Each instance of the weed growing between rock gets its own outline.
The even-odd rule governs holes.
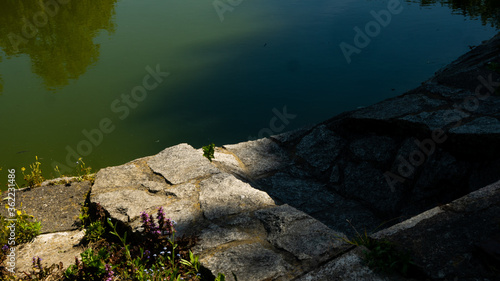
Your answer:
[[[35,159],[35,163],[31,164],[30,165],[31,172],[25,174],[26,169],[23,166],[21,169],[24,179],[27,183],[28,186],[34,187],[40,185],[44,180],[40,166],[42,164],[38,161],[38,157],[36,155]]]
[[[383,240],[376,240],[370,237],[366,230],[361,234],[354,227],[348,219],[348,223],[354,228],[356,234],[354,238],[350,239],[341,236],[339,239],[349,244],[357,246],[364,246],[369,250],[364,252],[365,255],[364,260],[371,269],[377,272],[381,272],[389,274],[397,273],[407,277],[409,274],[410,267],[415,266],[415,264],[408,253],[404,253],[398,250],[396,246],[389,241]]]
[[[202,147],[204,153],[203,156],[207,158],[211,163],[213,158],[214,160],[214,154],[215,144],[213,143]]]
[[[92,185],[93,184],[95,180],[95,173],[92,173],[92,168],[89,166],[88,168],[82,158],[79,158],[78,160],[77,173],[77,181],[79,182],[86,181],[90,181]],[[58,169],[57,165],[56,168]]]

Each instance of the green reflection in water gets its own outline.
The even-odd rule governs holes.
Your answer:
[[[0,6],[0,46],[7,57],[25,55],[30,57],[32,64],[32,72],[41,77],[47,90],[53,91],[68,84],[70,79],[76,79],[86,72],[88,67],[97,61],[99,56],[99,45],[93,43],[94,38],[98,35],[101,30],[105,30],[111,35],[115,30],[113,19],[117,0],[101,0],[97,1],[87,0],[31,0],[25,1],[3,0]],[[0,94],[3,87],[0,76]]]
[[[418,3],[422,6],[430,6],[439,3],[443,6],[445,5],[451,8],[454,13],[463,15],[469,17],[473,19],[481,19],[483,25],[489,24],[493,27],[500,28],[500,1],[496,0],[406,0],[409,2]]]

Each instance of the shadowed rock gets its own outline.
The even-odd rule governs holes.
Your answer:
[[[220,173],[200,182],[200,199],[201,207],[206,218],[213,219],[239,213],[245,211],[254,210],[274,205],[274,201],[264,192],[254,189],[250,185],[239,180],[232,175],[224,173]]]

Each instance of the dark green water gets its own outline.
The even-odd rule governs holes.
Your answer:
[[[415,88],[439,69],[496,33],[499,10],[497,2],[425,1],[425,6],[417,1],[318,0],[314,1],[256,0],[233,1],[233,7],[224,1],[108,0],[95,1],[85,0],[16,1],[7,0],[0,3],[0,129],[2,136],[0,143],[0,182],[7,182],[7,169],[16,168],[19,183],[23,184],[20,167],[27,167],[38,156],[47,177],[54,176],[53,166],[58,165],[63,172],[72,172],[78,156],[95,169],[124,163],[133,159],[154,154],[169,146],[186,141],[197,148],[214,141],[216,145],[235,143],[316,123],[344,111],[366,106]],[[361,47],[356,45],[356,27],[371,34]],[[341,47],[342,42],[358,49],[346,58]],[[377,29],[372,11],[380,17]]]

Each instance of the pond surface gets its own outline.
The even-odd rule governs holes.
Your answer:
[[[489,8],[463,5],[461,1],[425,1],[425,6],[417,1],[339,0],[232,0],[201,1],[145,0],[92,0],[6,1],[0,4],[0,128],[0,152],[1,182],[7,182],[7,168],[16,168],[19,183],[23,184],[20,167],[28,167],[38,155],[46,177],[57,176],[52,169],[57,165],[63,173],[72,173],[79,157],[96,170],[103,167],[122,164],[136,158],[155,154],[169,146],[186,142],[198,148],[212,142],[218,145],[235,143],[286,131],[325,120],[341,112],[372,104],[416,87],[439,69],[496,33],[498,4],[486,2]],[[41,3],[49,3],[43,9]]]

